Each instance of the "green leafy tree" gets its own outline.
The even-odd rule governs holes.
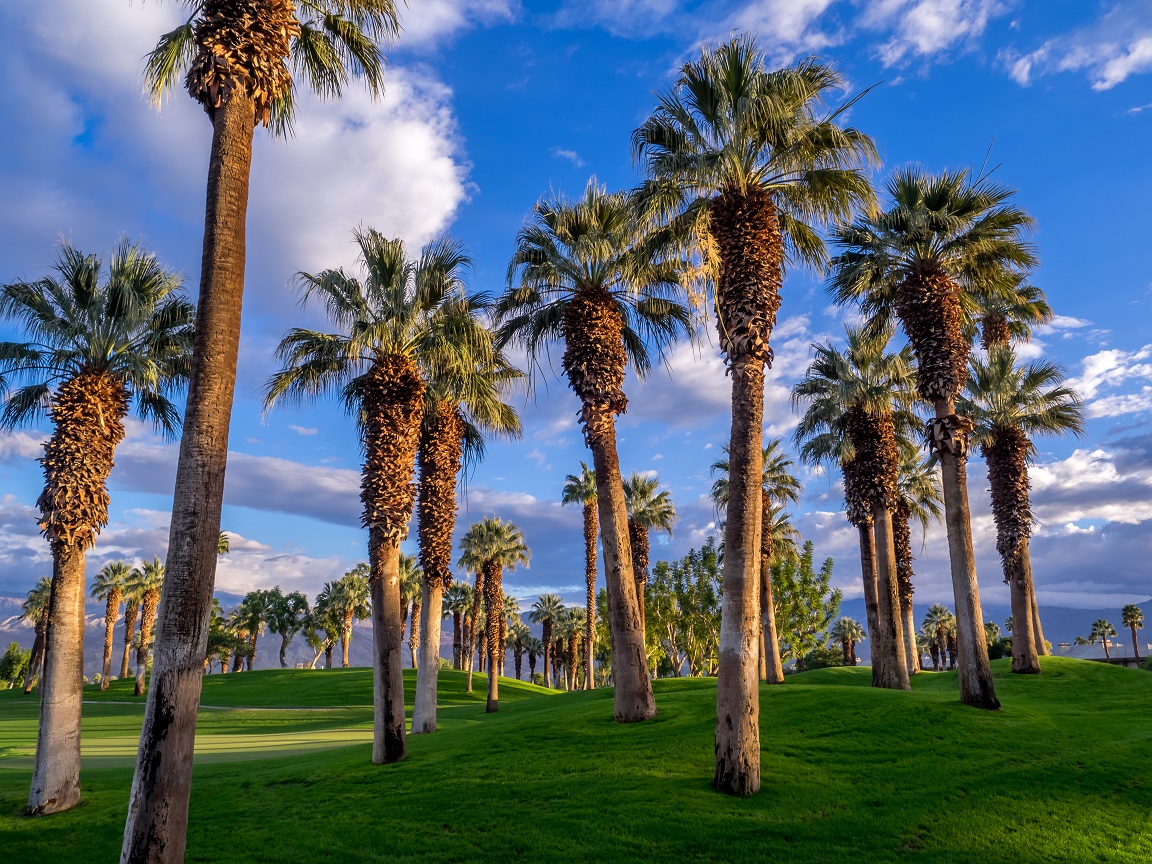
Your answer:
[[[1122,625],[1131,631],[1135,660],[1140,661],[1139,643],[1137,633],[1138,630],[1143,629],[1144,619],[1143,613],[1140,607],[1134,604],[1128,604],[1123,607],[1122,612]]]
[[[281,637],[281,643],[279,651],[279,661],[282,668],[287,668],[286,651],[292,640],[304,627],[309,613],[309,605],[306,597],[302,592],[294,591],[284,594],[278,585],[265,594],[266,603],[265,620],[268,631]]]
[[[814,547],[812,541],[806,541],[797,559],[776,562],[772,568],[773,589],[777,600],[778,627],[783,655],[795,659],[798,672],[803,670],[803,658],[823,642],[829,627],[838,614],[842,597],[841,590],[829,588],[834,560],[827,558],[819,570],[815,570],[813,561]]]
[[[652,589],[654,616],[651,624],[657,644],[676,676],[686,663],[690,676],[715,675],[720,639],[721,614],[720,557],[714,538],[710,537],[701,549],[692,549],[682,558],[673,562],[658,562],[654,570]]]
[[[32,652],[21,648],[18,642],[11,642],[5,653],[0,659],[0,682],[4,683],[6,689],[10,689],[23,683],[23,680],[30,662]]]
[[[585,638],[586,653],[584,689],[594,688],[593,671],[593,656],[595,640],[597,563],[596,558],[596,543],[598,531],[597,496],[595,472],[581,460],[581,471],[579,475],[567,474],[562,493],[562,504],[577,504],[581,505],[585,556],[586,609],[590,611],[586,618],[587,630]]]

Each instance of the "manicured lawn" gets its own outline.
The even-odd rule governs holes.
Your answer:
[[[611,692],[550,694],[528,685],[501,682],[501,713],[484,715],[482,676],[473,695],[465,695],[460,673],[443,673],[441,732],[409,739],[409,760],[386,768],[369,762],[370,678],[367,670],[263,672],[206,678],[203,703],[238,708],[202,710],[187,860],[219,862],[486,861],[1058,862],[1152,860],[1152,674],[1046,657],[1042,677],[1008,675],[1006,660],[994,663],[1003,711],[989,714],[958,705],[952,673],[918,675],[912,694],[871,690],[868,669],[816,671],[762,691],[763,792],[748,800],[733,800],[710,791],[715,685],[711,680],[656,681],[659,716],[650,723],[623,727],[611,721]],[[85,799],[75,811],[34,821],[18,816],[27,792],[36,709],[14,692],[0,692],[0,860],[25,863],[115,860],[124,823],[132,756],[142,710],[114,688],[85,707]]]

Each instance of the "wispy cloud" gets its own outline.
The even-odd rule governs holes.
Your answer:
[[[318,429],[313,427],[305,427],[289,423],[288,428],[301,436],[314,436],[318,434]]]
[[[577,152],[573,150],[554,147],[551,152],[553,157],[569,161],[577,168],[585,167],[586,163]]]

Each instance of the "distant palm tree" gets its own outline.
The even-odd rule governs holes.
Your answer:
[[[52,586],[51,577],[42,577],[28,593],[21,607],[21,618],[33,624],[35,636],[24,683],[24,694],[28,695],[32,690],[43,662],[45,635],[47,628]]]
[[[502,597],[502,611],[500,621],[500,629],[499,642],[501,646],[505,646],[508,640],[509,628],[522,623],[519,602],[509,594],[504,593]],[[498,654],[499,666],[499,674],[503,676],[505,672],[506,652],[503,647]]]
[[[855,645],[867,638],[863,628],[854,618],[842,617],[829,629],[829,636],[832,641],[840,643],[843,653],[844,666],[856,666],[859,661],[855,654]]]
[[[1108,645],[1109,638],[1116,637],[1117,632],[1114,626],[1104,619],[1098,619],[1093,623],[1089,638],[1089,643],[1099,641],[1104,649],[1106,659],[1110,659],[1110,655]]]
[[[524,649],[528,659],[529,664],[530,680],[534,677],[535,673],[537,659],[545,654],[545,644],[540,640],[530,634],[522,638]]]
[[[257,590],[246,593],[237,608],[236,612],[248,636],[248,650],[246,654],[246,666],[248,672],[253,670],[255,661],[259,636],[263,634],[267,621],[270,603],[269,591]]]
[[[593,612],[587,618],[585,673],[584,689],[593,689],[593,657],[595,629],[595,600],[597,571],[596,556],[596,542],[598,530],[596,480],[594,471],[581,460],[581,473],[577,475],[567,474],[562,494],[562,504],[580,504],[582,509],[585,553],[586,608]]]
[[[343,668],[349,668],[349,650],[354,620],[363,620],[373,614],[369,601],[370,594],[368,568],[364,563],[359,565],[331,584],[329,602],[339,623]]]
[[[515,674],[517,680],[522,680],[522,663],[526,639],[530,637],[530,632],[525,624],[518,618],[510,624],[506,640],[507,647],[513,651]]]
[[[1000,638],[1001,632],[999,626],[994,622],[990,621],[986,621],[984,627],[987,643],[990,648]]]
[[[771,587],[770,570],[773,562],[788,554],[795,555],[795,540],[798,536],[792,527],[784,507],[799,502],[802,485],[795,475],[795,463],[783,452],[781,438],[768,440],[763,449],[760,578],[760,605],[762,624],[760,630],[760,678],[772,684],[783,683],[783,669],[776,626],[775,605]],[[724,455],[710,465],[710,471],[715,478],[711,488],[711,499],[722,517],[727,507],[729,488],[729,470],[728,447],[725,443],[722,447]]]
[[[996,268],[983,276],[981,290],[966,292],[960,296],[966,315],[969,342],[978,334],[985,352],[995,347],[1006,347],[1013,341],[1028,341],[1033,327],[1051,321],[1053,313],[1042,290],[1026,282],[1027,275],[1010,269]]]
[[[316,597],[313,608],[312,617],[315,628],[323,631],[324,636],[319,642],[325,658],[325,669],[332,669],[333,652],[336,644],[341,638],[343,623],[342,617],[336,605],[338,590],[335,582],[326,582]]]
[[[653,529],[663,531],[671,538],[673,526],[679,517],[668,490],[660,491],[658,477],[633,473],[623,485],[628,519],[628,527],[637,597],[642,627],[646,628],[644,593],[649,578],[650,533]]]
[[[179,430],[181,418],[174,397],[187,381],[192,343],[193,308],[182,292],[181,279],[139,246],[122,240],[105,268],[99,256],[87,255],[65,243],[59,247],[53,275],[33,282],[20,281],[0,286],[0,317],[22,325],[27,342],[0,342],[0,391],[7,391],[0,427],[12,428],[48,417],[54,429],[41,458],[46,483],[36,505],[53,560],[53,585],[40,688],[39,731],[27,812],[30,816],[67,810],[79,802],[80,742],[75,730],[80,727],[82,706],[85,573],[85,556],[108,519],[109,496],[106,484],[117,448],[125,434],[124,420],[134,400],[137,415],[170,437]]]
[[[399,561],[399,571],[402,635],[409,619],[409,612],[411,608],[411,628],[408,639],[413,668],[417,667],[417,647],[420,635],[421,598],[423,583],[423,573],[415,557],[401,553]]]
[[[1033,519],[1029,497],[1028,462],[1034,451],[1033,438],[1038,435],[1082,434],[1085,426],[1081,403],[1075,392],[1064,384],[1064,376],[1056,365],[1042,361],[1018,366],[1012,346],[994,346],[985,358],[973,357],[964,395],[957,401],[957,410],[969,416],[974,424],[973,439],[979,445],[988,467],[993,515],[997,530],[997,549],[1001,557],[1005,581],[1009,584],[1013,620],[1012,672],[1024,674],[1040,674],[1037,641],[1033,628],[1033,581],[1029,545]]]
[[[496,305],[500,343],[523,346],[535,368],[553,343],[563,342],[562,366],[568,383],[581,402],[580,422],[593,459],[606,578],[609,592],[614,675],[614,717],[622,723],[652,718],[655,711],[627,532],[627,516],[616,440],[615,417],[628,408],[623,386],[628,366],[643,377],[668,345],[692,326],[692,313],[676,299],[680,291],[678,263],[667,254],[667,247],[644,233],[625,193],[610,194],[592,179],[576,202],[557,196],[536,202],[529,223],[519,230],[516,249],[509,267],[509,287]]]
[[[933,459],[922,459],[919,447],[906,435],[897,435],[897,441],[900,454],[896,492],[895,508],[892,515],[897,579],[902,619],[910,674],[917,674],[921,668],[920,661],[923,653],[918,647],[913,605],[913,558],[911,540],[911,523],[914,518],[926,532],[931,521],[937,521],[943,514],[943,502],[938,467]]]
[[[125,604],[124,620],[125,626],[121,666],[119,678],[126,679],[129,673],[132,646],[135,640],[137,623],[139,618],[141,598],[136,594],[130,579],[125,584],[123,600]]]
[[[157,556],[150,561],[145,562],[140,566],[132,569],[127,582],[130,591],[140,598],[141,614],[134,695],[144,695],[147,664],[156,616],[166,571],[165,566]]]
[[[544,682],[544,687],[552,687],[551,676],[551,652],[554,626],[558,619],[563,616],[565,608],[560,598],[554,594],[543,594],[535,601],[529,613],[529,620],[542,625],[542,650]]]
[[[502,581],[503,572],[519,565],[529,566],[530,551],[518,527],[497,517],[487,517],[471,526],[461,540],[461,553],[459,565],[477,574],[478,582],[482,577],[486,611],[488,690],[486,711],[490,713],[498,711],[498,661],[504,650],[500,624],[505,618],[505,605],[503,600]]]
[[[1131,630],[1135,660],[1140,661],[1140,656],[1138,642],[1137,631],[1143,628],[1144,620],[1142,611],[1140,607],[1134,604],[1128,604],[1123,607],[1122,612],[1122,625]]]
[[[125,561],[117,561],[106,564],[98,573],[91,589],[91,595],[96,599],[106,601],[105,623],[106,628],[103,661],[100,687],[102,691],[107,689],[110,682],[114,628],[119,615],[119,609],[127,579],[132,569]]]
[[[454,583],[445,591],[444,608],[444,615],[452,614],[453,620],[453,669],[459,670],[463,668],[463,618],[472,603],[471,590],[470,586],[460,583]]]
[[[951,611],[939,604],[933,604],[928,609],[922,627],[923,633],[930,643],[930,649],[935,671],[940,671],[946,660],[948,634],[950,628],[954,628],[955,622],[955,617]]]
[[[568,609],[563,621],[563,640],[565,644],[565,681],[567,690],[577,690],[577,679],[579,660],[578,646],[586,627],[587,619],[587,612],[581,607],[573,607]]]

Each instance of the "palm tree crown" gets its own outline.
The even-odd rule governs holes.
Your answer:
[[[795,463],[783,450],[782,440],[777,438],[767,441],[763,449],[762,487],[765,496],[778,507],[787,503],[797,504],[804,486],[795,475]],[[730,465],[728,444],[723,444],[722,448],[723,456],[711,464],[710,471],[716,478],[713,482],[710,495],[717,510],[722,514],[728,503]]]

